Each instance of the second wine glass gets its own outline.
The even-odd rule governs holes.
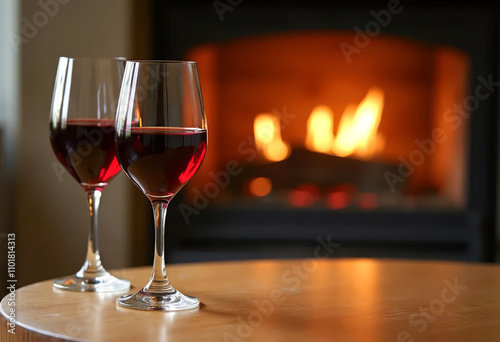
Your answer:
[[[116,106],[125,64],[125,60],[120,58],[111,59],[72,58],[60,57],[55,83],[50,119],[50,140],[54,151],[59,161],[80,184],[86,192],[88,202],[91,224],[87,247],[87,254],[84,266],[74,275],[54,281],[54,287],[67,290],[86,292],[101,292],[127,290],[130,286],[129,280],[115,278],[106,271],[102,264],[98,246],[98,211],[102,191],[108,183],[120,170],[115,154],[114,135],[114,122]]]
[[[119,297],[116,302],[122,306],[136,309],[147,310],[176,311],[197,308],[200,300],[180,293],[172,286],[167,277],[164,256],[164,233],[167,208],[170,201],[199,168],[205,156],[207,144],[207,128],[196,63],[180,61],[127,61],[120,96],[116,120],[116,147],[118,160],[123,170],[150,200],[154,213],[155,235],[155,248],[153,269],[150,280],[144,288],[135,294]]]

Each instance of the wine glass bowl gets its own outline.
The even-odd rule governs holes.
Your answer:
[[[167,208],[170,201],[199,168],[205,156],[207,145],[207,128],[196,63],[185,61],[127,61],[119,101],[116,120],[116,150],[118,161],[124,171],[149,199],[153,207],[155,230],[155,249],[153,269],[150,280],[144,288],[136,293],[118,298],[116,303],[125,307],[143,310],[177,311],[197,308],[200,301],[196,298],[184,295],[172,287],[167,277],[164,256],[164,230]]]
[[[103,292],[127,290],[130,286],[130,281],[113,277],[104,268],[101,261],[98,245],[98,211],[102,191],[108,183],[120,170],[116,157],[114,140],[115,132],[114,128],[116,107],[126,59],[117,58],[110,59],[73,58],[60,57],[58,65],[51,108],[50,123],[50,142],[58,160],[86,192],[91,222],[86,259],[83,266],[76,274],[66,278],[58,279],[54,282],[54,287],[67,290],[85,292]]]

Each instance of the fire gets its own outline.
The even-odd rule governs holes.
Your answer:
[[[351,133],[353,129],[353,121],[356,111],[356,105],[349,105],[344,111],[344,112],[339,123],[337,138],[335,140],[334,145],[332,145],[332,152],[336,155],[343,157],[350,155],[354,150],[356,146],[356,139],[352,138]]]
[[[336,136],[334,132],[334,115],[329,107],[321,105],[314,108],[307,121],[307,130],[305,142],[305,147],[311,151],[345,157],[353,155],[362,159],[367,159],[382,150],[385,144],[385,139],[378,131],[384,104],[384,93],[379,88],[371,87],[364,98],[358,105],[348,105],[340,119]],[[275,115],[264,113],[256,116],[254,123],[254,131],[256,146],[267,160],[276,162],[286,159],[290,154],[290,146],[282,140],[281,135],[279,118]]]
[[[325,153],[330,153],[334,142],[333,130],[334,124],[333,112],[327,106],[316,106],[308,118],[307,125],[308,129],[305,143],[307,148],[314,151]]]
[[[262,151],[263,155],[267,160],[275,162],[286,159],[290,154],[290,146],[282,140],[281,136],[279,116],[264,113],[259,115],[255,118],[254,125],[254,132],[256,145],[259,150]]]
[[[369,89],[368,93],[358,106],[351,105],[346,108],[340,120],[336,138],[333,133],[333,114],[327,107],[323,106],[316,107],[311,114],[309,118],[307,127],[306,146],[309,150],[345,157],[353,154],[361,158],[366,158],[371,156],[383,148],[384,140],[382,136],[377,132],[380,122],[383,108],[384,98],[384,93],[379,89],[374,87]],[[312,144],[307,142],[310,141],[321,142],[321,144]]]

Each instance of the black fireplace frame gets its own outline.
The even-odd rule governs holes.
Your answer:
[[[336,256],[362,256],[483,261],[492,261],[494,257],[496,218],[498,143],[495,134],[498,128],[498,92],[494,92],[470,117],[469,134],[467,198],[464,210],[430,210],[414,212],[390,211],[356,212],[321,209],[260,209],[244,207],[215,208],[208,206],[187,225],[175,207],[183,200],[181,195],[172,202],[167,232],[168,260],[174,262],[252,258],[297,257],[310,256],[317,238],[328,236],[341,245]],[[232,7],[233,11],[226,11],[222,22],[212,2],[192,1],[179,2],[154,0],[152,4],[153,22],[152,57],[160,59],[182,59],[185,50],[198,44],[272,32],[299,30],[342,30],[351,33],[355,26],[361,26],[372,19],[370,12],[387,8],[387,1],[337,2],[309,1],[299,5],[285,5],[271,1],[221,1]],[[470,58],[470,88],[472,92],[479,76],[492,74],[498,82],[499,12],[494,1],[479,1],[472,4],[454,2],[450,6],[441,1],[428,4],[401,0],[405,10],[391,21],[390,25],[382,29],[383,34],[402,36],[428,42],[453,46],[467,52]]]

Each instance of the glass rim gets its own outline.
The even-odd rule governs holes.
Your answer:
[[[196,62],[195,61],[183,60],[127,60],[127,63],[144,64],[196,64]]]
[[[91,57],[76,57],[60,56],[59,59],[65,59],[77,61],[127,61],[127,58],[125,57],[95,57],[97,58]]]

